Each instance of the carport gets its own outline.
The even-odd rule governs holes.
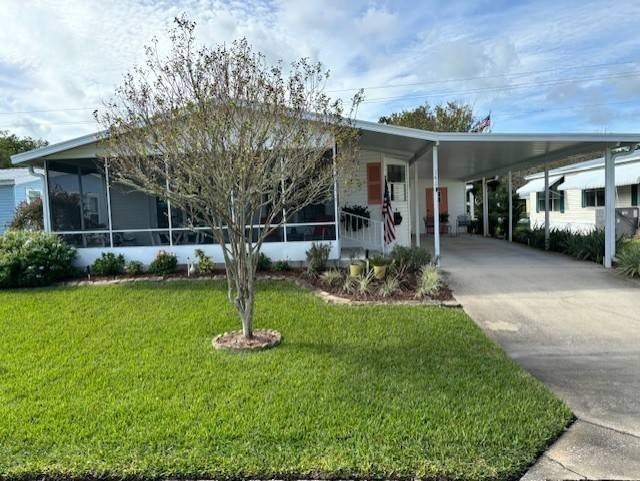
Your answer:
[[[419,174],[427,172],[432,179],[433,190],[438,194],[433,196],[433,250],[438,263],[441,257],[439,215],[439,180],[443,178],[458,180],[462,182],[482,181],[483,200],[487,198],[487,180],[499,175],[506,175],[508,179],[509,201],[509,228],[508,241],[512,241],[513,212],[512,205],[512,172],[534,166],[544,165],[545,235],[548,243],[549,235],[549,206],[550,202],[548,164],[578,154],[605,153],[605,253],[604,266],[610,269],[615,252],[615,158],[633,151],[640,142],[640,134],[609,133],[603,134],[541,133],[449,133],[433,132],[361,121],[357,121],[356,126],[362,130],[362,144],[389,152],[413,152],[408,163],[414,167],[414,185],[418,184]],[[483,235],[488,237],[488,203],[483,201]],[[420,225],[422,214],[416,201],[413,207],[416,226]],[[416,234],[416,243],[420,245],[420,236]]]

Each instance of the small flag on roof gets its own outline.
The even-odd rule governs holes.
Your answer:
[[[472,133],[482,133],[486,132],[490,129],[491,125],[491,111],[487,116],[478,122],[471,130]]]

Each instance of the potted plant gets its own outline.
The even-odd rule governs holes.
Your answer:
[[[361,275],[362,275],[365,265],[364,261],[358,259],[356,260],[352,259],[350,262],[349,267],[350,276],[353,277],[357,277]]]
[[[388,262],[388,260],[383,257],[378,255],[371,258],[369,263],[373,266],[374,274],[375,278],[380,280],[385,278]]]

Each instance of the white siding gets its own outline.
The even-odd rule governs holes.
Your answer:
[[[584,228],[595,227],[596,221],[596,207],[582,207],[582,190],[565,190],[565,209],[564,213],[554,211],[550,212],[550,227],[565,227],[572,226],[578,228],[582,227]],[[536,212],[536,193],[531,193],[527,199],[527,210],[530,214],[531,226],[544,225],[545,218],[544,211]],[[631,186],[617,186],[616,207],[631,207]]]

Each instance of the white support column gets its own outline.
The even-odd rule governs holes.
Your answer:
[[[544,168],[544,188],[545,216],[545,250],[549,250],[550,246],[550,206],[549,183],[549,175],[548,166],[545,161]]]
[[[105,170],[105,183],[106,191],[107,209],[108,221],[109,237],[110,247],[112,248],[114,247],[113,242],[113,236],[112,213],[111,207],[110,186],[110,180],[108,164],[108,160],[105,160],[104,164]]]
[[[469,212],[470,218],[471,220],[475,220],[475,197],[473,191],[469,191],[468,195],[469,201]]]
[[[487,184],[486,177],[482,177],[482,192],[483,226],[483,236],[488,238],[489,234],[489,217],[488,192],[488,188]]]
[[[421,218],[419,206],[419,196],[420,194],[419,189],[418,168],[418,164],[416,160],[413,165],[414,167],[414,182],[415,204],[415,224],[416,246],[420,248],[420,238]]]
[[[436,142],[433,148],[432,154],[433,172],[433,211],[434,221],[433,219],[434,227],[434,255],[437,267],[440,267],[440,228],[439,217],[440,213],[439,208],[439,176],[438,153],[438,148],[439,142]]]
[[[615,165],[614,158],[609,147],[605,151],[605,241],[605,245],[604,268],[611,268],[613,259],[615,255],[615,243],[616,239],[615,230]]]
[[[512,174],[511,169],[508,173],[508,241],[512,243],[513,223],[513,197],[512,178]]]

